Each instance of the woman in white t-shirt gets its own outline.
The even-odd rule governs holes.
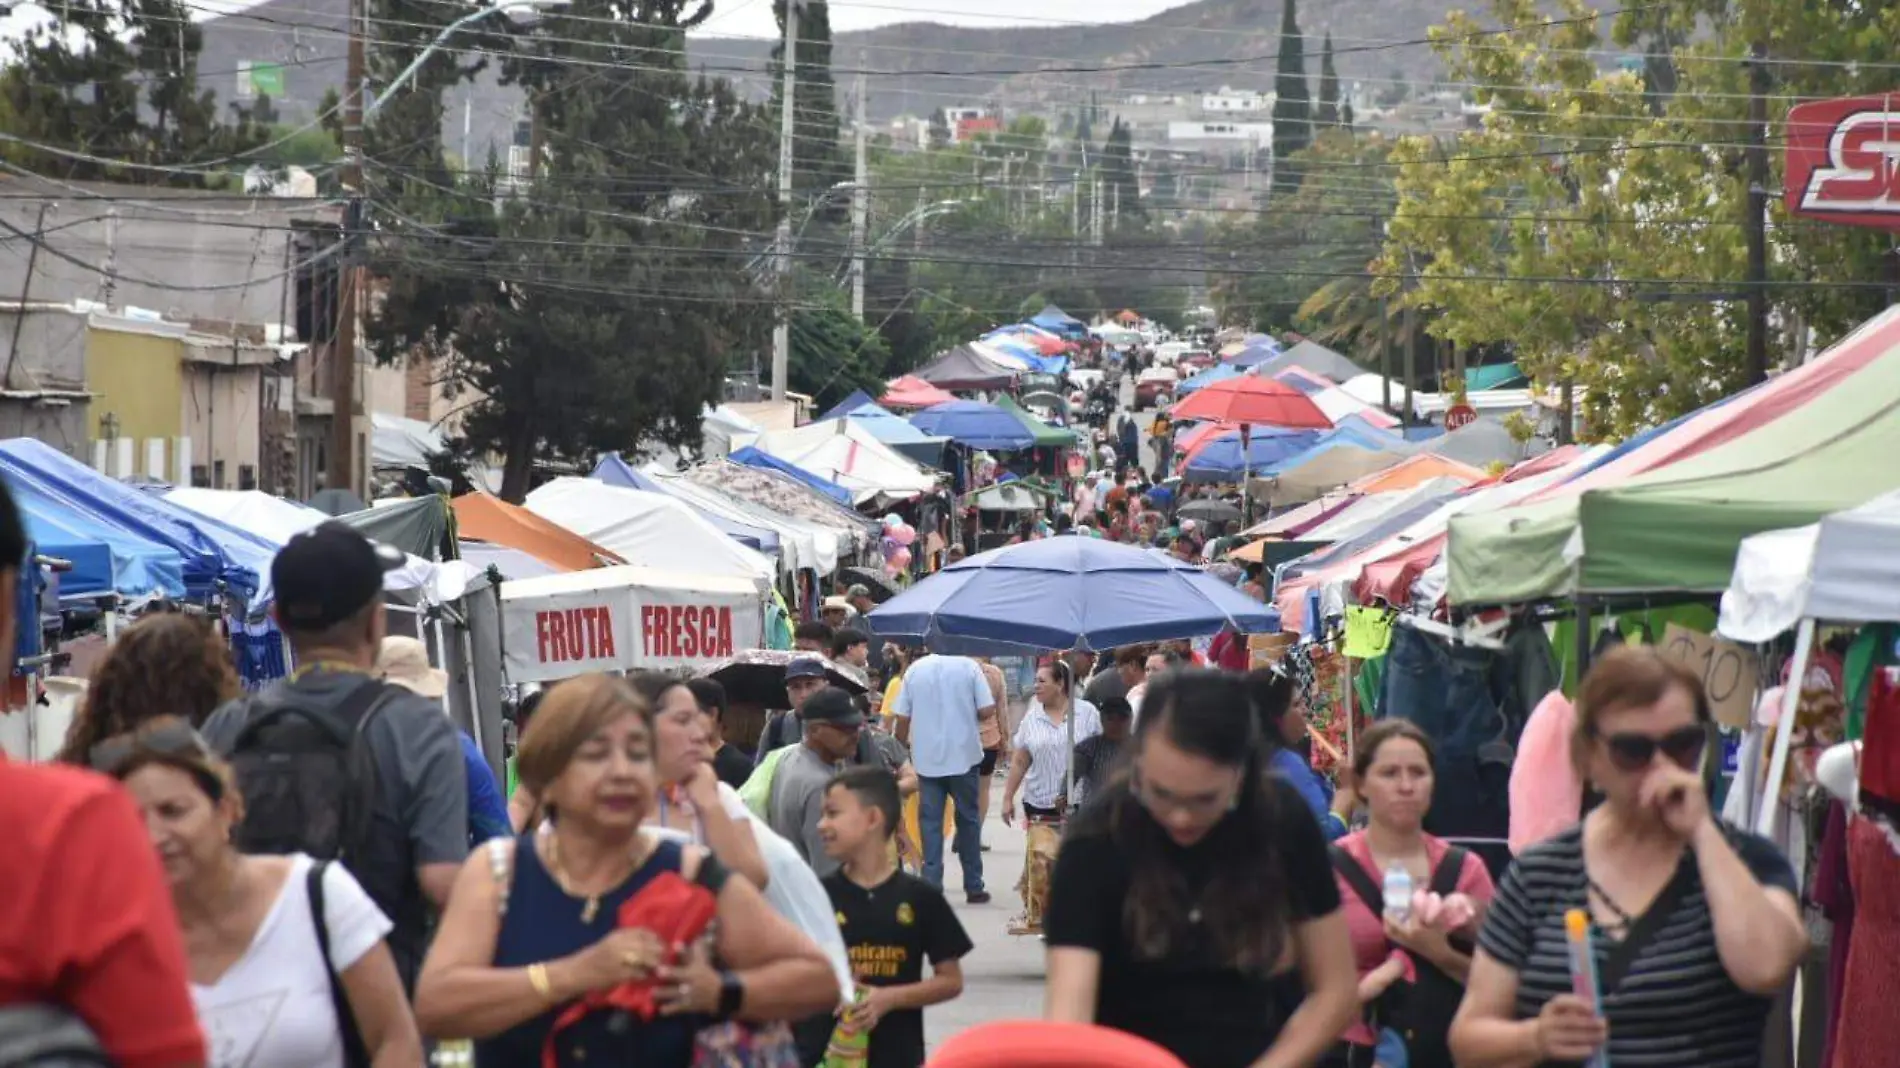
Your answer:
[[[167,717],[93,747],[92,764],[122,781],[140,805],[172,890],[189,957],[192,996],[208,1043],[210,1068],[418,1068],[424,1059],[418,1031],[386,943],[391,924],[341,864],[318,865],[307,856],[244,856],[230,842],[243,807],[230,770],[183,720]],[[334,982],[339,984],[355,1027],[339,1023]],[[312,893],[322,896],[320,931]]]

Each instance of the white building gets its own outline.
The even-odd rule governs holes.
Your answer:
[[[1240,150],[1250,146],[1271,145],[1273,137],[1273,124],[1268,122],[1200,121],[1179,121],[1168,123],[1168,147],[1179,150],[1210,149]]]
[[[1273,100],[1272,95],[1251,90],[1238,90],[1223,86],[1216,92],[1203,94],[1200,99],[1201,112],[1215,115],[1234,114],[1263,114],[1271,111]]]

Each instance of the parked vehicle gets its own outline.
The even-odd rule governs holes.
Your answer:
[[[1171,366],[1157,366],[1144,371],[1135,382],[1134,410],[1140,411],[1150,407],[1161,406],[1171,403],[1179,377]]]

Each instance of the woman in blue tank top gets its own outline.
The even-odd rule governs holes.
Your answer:
[[[554,1065],[638,1064],[645,1068],[688,1068],[698,1030],[724,1018],[761,1022],[806,1018],[839,1003],[838,982],[817,945],[768,907],[758,890],[698,848],[664,841],[640,829],[656,798],[650,709],[623,680],[592,674],[562,683],[549,692],[521,743],[516,764],[523,785],[544,803],[549,828],[478,850],[463,867],[424,967],[417,993],[417,1021],[434,1038],[474,1038],[478,1068],[538,1067],[551,1043]],[[665,872],[676,872],[717,895],[717,915],[707,944],[685,948],[677,963],[653,931],[616,927],[619,906]],[[592,1011],[563,1027],[554,1026],[565,1010],[588,993],[653,980],[660,1011],[650,1021],[620,1010]]]

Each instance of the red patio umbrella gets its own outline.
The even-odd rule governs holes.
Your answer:
[[[1213,383],[1198,390],[1172,408],[1170,414],[1176,420],[1195,419],[1296,429],[1330,429],[1334,424],[1311,399],[1294,387],[1273,379],[1246,375]]]
[[[912,375],[905,375],[890,381],[887,390],[880,401],[886,408],[925,408],[957,400],[956,396],[932,384]]]

